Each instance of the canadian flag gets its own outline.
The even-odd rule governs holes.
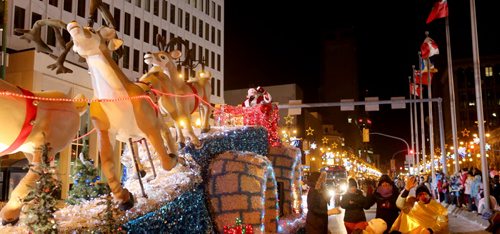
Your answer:
[[[426,37],[424,41],[421,46],[421,55],[423,59],[426,59],[435,55],[437,55],[439,54],[439,50],[437,45],[434,40],[433,41],[430,37]]]
[[[427,24],[431,23],[434,20],[440,18],[444,18],[448,16],[448,5],[446,0],[442,0],[435,3],[426,21]]]
[[[410,83],[410,94],[416,96],[420,96],[421,94],[420,86],[413,83]]]

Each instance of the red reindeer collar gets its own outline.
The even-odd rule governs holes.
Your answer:
[[[24,122],[21,130],[19,134],[15,140],[8,148],[1,152],[0,151],[0,155],[10,154],[11,153],[18,148],[23,144],[30,134],[33,128],[34,124],[34,120],[36,119],[37,113],[37,108],[35,104],[35,100],[34,100],[27,98],[25,99],[26,103],[26,113]],[[33,96],[35,95],[31,92],[22,88],[18,87],[24,96]]]

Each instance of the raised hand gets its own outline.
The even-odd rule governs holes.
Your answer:
[[[412,188],[416,187],[417,184],[416,179],[414,176],[411,176],[411,178],[410,176],[406,182],[405,186],[405,190],[409,191]]]

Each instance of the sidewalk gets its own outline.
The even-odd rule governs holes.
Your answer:
[[[461,207],[457,207],[454,205],[449,205],[445,203],[442,203],[443,206],[447,207],[449,215],[453,215],[457,217],[460,217],[473,222],[479,225],[485,229],[489,226],[489,221],[482,218],[482,216],[476,213],[468,211],[466,208]]]

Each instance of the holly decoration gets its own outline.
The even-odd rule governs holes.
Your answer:
[[[253,234],[253,227],[249,224],[242,224],[241,218],[236,218],[236,224],[234,225],[228,226],[224,226],[223,233],[226,234]]]
[[[105,186],[96,182],[100,180],[97,169],[93,166],[93,162],[88,159],[88,146],[84,143],[83,149],[79,156],[79,159],[75,160],[75,168],[73,176],[73,185],[66,200],[67,203],[73,205],[79,204],[84,201],[93,199],[101,195],[105,194]]]
[[[60,182],[56,177],[54,167],[50,167],[50,161],[48,153],[51,149],[48,143],[39,148],[38,150],[42,151],[41,160],[40,164],[30,164],[30,172],[35,173],[38,177],[34,186],[32,186],[30,191],[23,201],[24,203],[23,212],[25,216],[24,222],[33,233],[57,233],[57,225],[53,213],[57,210],[56,205],[57,200],[56,195],[60,193],[61,186]]]

